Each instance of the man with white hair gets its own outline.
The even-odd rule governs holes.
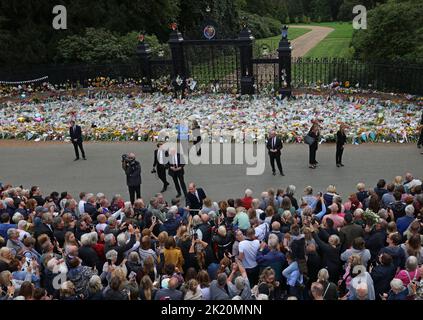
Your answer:
[[[79,257],[82,261],[82,265],[84,266],[88,266],[92,268],[96,267],[97,266],[99,262],[99,258],[96,252],[92,247],[93,243],[92,242],[92,234],[90,233],[86,233],[82,235],[81,236],[81,246],[78,250],[78,255]]]
[[[9,229],[8,229],[7,233],[8,237],[7,244],[6,246],[11,249],[13,254],[16,255],[25,247],[23,243],[19,240],[19,233],[17,229],[13,228]]]
[[[166,219],[164,223],[160,225],[160,232],[165,231],[167,232],[169,236],[175,236],[178,229],[182,222],[182,218],[179,216],[175,216],[178,212],[178,207],[176,206],[171,206],[166,214]]]
[[[212,238],[213,247],[217,248],[216,256],[218,260],[219,261],[220,261],[224,258],[225,252],[227,252],[231,253],[232,251],[233,244],[234,240],[234,236],[232,232],[228,232],[228,231],[224,225],[222,225],[218,227],[217,232]]]
[[[395,278],[391,280],[390,285],[391,289],[389,293],[384,293],[382,297],[382,300],[406,300],[410,293],[409,292],[408,288],[404,286],[402,281],[399,279]]]
[[[418,179],[415,179],[411,173],[406,173],[405,177],[404,186],[406,193],[411,193],[411,190],[415,187],[421,185],[422,185],[422,181]]]
[[[132,225],[128,225],[128,232],[130,236],[130,238],[128,242],[123,245],[119,245],[116,240],[115,236],[112,234],[107,234],[105,237],[105,247],[104,251],[107,255],[107,252],[111,250],[115,250],[118,254],[118,259],[117,264],[121,263],[124,257],[124,253],[132,248],[136,242],[135,230],[134,229]]]
[[[278,282],[282,280],[282,275],[283,267],[286,263],[286,259],[284,254],[279,250],[279,240],[276,234],[271,234],[270,233],[267,246],[265,241],[260,244],[260,248],[257,254],[256,260],[261,271],[267,267],[271,267],[275,273],[275,278]]]
[[[415,210],[413,205],[407,205],[405,208],[405,216],[398,218],[396,222],[398,232],[402,235],[408,228],[411,223],[415,220],[415,216],[414,214]]]

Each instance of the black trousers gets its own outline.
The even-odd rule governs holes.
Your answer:
[[[248,279],[251,286],[253,286],[258,283],[259,277],[259,266],[255,266],[257,267],[246,269],[245,268],[247,275]]]
[[[141,198],[141,185],[136,185],[138,186],[128,186],[129,193],[130,197],[130,201],[133,205],[134,204],[135,200]]]
[[[80,142],[72,142],[74,147],[76,159],[77,157],[79,160],[79,153],[78,146],[81,151],[83,159],[84,157],[85,159],[85,153],[83,148],[83,144],[81,140]]]
[[[344,149],[343,146],[337,145],[336,148],[336,164],[341,164],[342,162],[342,158]]]
[[[157,168],[157,173],[159,178],[163,183],[163,184],[165,187],[168,183],[166,177],[166,168],[162,165],[158,165]]]
[[[419,146],[423,146],[423,127],[421,130],[419,139],[417,145]]]
[[[281,163],[281,155],[278,155],[270,152],[269,155],[272,171],[274,174],[275,170],[275,160],[277,165],[277,166],[280,173],[283,173],[283,171]]]
[[[187,190],[183,175],[173,175],[172,177],[178,194],[181,194],[181,187],[182,189],[182,193],[183,191],[185,198],[187,194]]]
[[[317,148],[313,146],[309,146],[309,163],[310,165],[314,165],[317,164],[316,158]]]

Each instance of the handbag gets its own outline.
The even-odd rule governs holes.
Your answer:
[[[306,135],[304,138],[304,142],[309,145],[311,145],[315,142],[315,138],[311,137],[310,135]]]

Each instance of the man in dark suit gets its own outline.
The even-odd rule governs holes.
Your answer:
[[[177,198],[181,196],[181,187],[183,192],[185,197],[187,196],[187,191],[186,186],[184,180],[184,171],[185,161],[181,157],[179,153],[177,153],[176,149],[172,148],[170,151],[169,164],[169,174],[172,178],[174,182],[176,190],[177,190]]]
[[[51,213],[47,212],[45,212],[45,209],[41,208],[42,211],[38,211],[39,207],[37,207],[35,212],[43,212],[42,215],[42,223],[35,226],[34,231],[34,238],[37,239],[41,235],[45,234],[50,238],[51,242],[51,243],[55,244],[56,243],[56,239],[54,235],[54,230],[52,225],[53,223],[53,217]],[[41,252],[41,248],[38,243],[38,241],[37,240],[36,247],[37,251]]]
[[[201,188],[196,188],[196,186],[194,183],[190,183],[188,187],[188,193],[186,199],[187,205],[189,208],[192,215],[193,215],[197,214],[202,207],[203,205],[203,201],[206,197],[206,195],[203,189]]]
[[[75,153],[76,156],[75,161],[79,160],[79,153],[78,146],[81,151],[83,159],[86,160],[85,152],[83,146],[82,131],[80,126],[76,125],[75,121],[71,120],[73,121],[70,121],[70,135],[72,143],[74,147]]]
[[[284,176],[284,174],[281,163],[281,150],[283,146],[281,139],[277,137],[275,131],[272,130],[269,134],[269,138],[267,142],[267,147],[269,155],[273,175],[276,175],[275,168],[275,161],[276,161],[278,168],[279,171],[281,176]]]
[[[164,143],[160,142],[157,144],[157,148],[154,152],[154,158],[153,169],[152,173],[158,172],[157,173],[159,178],[163,183],[163,187],[161,191],[160,192],[162,193],[166,191],[169,184],[167,181],[166,176],[166,168],[168,164],[168,158],[169,154],[168,151],[163,149],[163,144]]]

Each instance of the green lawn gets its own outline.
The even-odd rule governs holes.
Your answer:
[[[315,47],[309,51],[306,55],[306,57],[330,57],[347,58],[351,58],[350,44],[352,37],[353,32],[353,28],[351,23],[332,22],[326,22],[322,23],[312,23],[311,25],[325,26],[330,27],[336,29],[331,33]]]

